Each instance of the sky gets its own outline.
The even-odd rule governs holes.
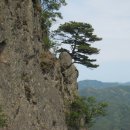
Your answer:
[[[100,54],[96,55],[93,56],[93,58],[97,59],[97,64],[101,65],[98,68],[94,69],[90,69],[85,67],[81,65],[76,65],[77,69],[79,70],[79,74],[78,81],[87,79],[98,80],[106,82],[126,82],[130,81],[130,12],[130,0],[67,0],[65,1],[69,4],[66,6],[61,8],[61,12],[63,16],[63,20],[58,20],[58,22],[54,25],[55,27],[62,23],[70,21],[85,22],[91,24],[95,30],[95,34],[99,37],[102,37],[103,39],[102,41],[93,43],[93,46],[99,48],[100,50]]]

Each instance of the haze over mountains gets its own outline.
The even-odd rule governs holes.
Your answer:
[[[101,101],[108,102],[109,105],[108,110],[107,116],[103,117],[97,119],[96,124],[89,130],[130,130],[130,82],[126,83],[112,83],[104,82],[93,80],[85,80],[79,82],[79,92],[81,96],[83,96],[87,97],[92,96],[96,97],[97,101]]]
[[[103,82],[96,80],[82,80],[84,81],[80,81],[78,82],[79,88],[80,89],[82,89],[88,87],[101,88],[113,87],[120,86],[130,86],[130,82],[123,83],[115,82]]]

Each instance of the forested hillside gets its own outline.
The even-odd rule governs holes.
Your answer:
[[[130,128],[130,91],[130,87],[129,83],[122,84],[118,83],[106,83],[106,84],[101,82],[96,81],[88,81],[88,85],[86,80],[86,85],[85,83],[84,85],[85,81],[79,83],[79,89],[80,95],[87,97],[92,96],[97,97],[95,98],[99,101],[103,101],[108,102],[108,109],[107,116],[98,118],[96,121],[96,122],[92,128],[89,129],[92,130],[129,130]],[[101,87],[97,85],[100,83]],[[93,85],[92,87],[92,83],[94,85],[95,83],[95,88]],[[113,84],[113,86],[111,85]]]

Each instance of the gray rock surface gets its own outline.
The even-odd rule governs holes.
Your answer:
[[[62,56],[62,60],[53,60],[55,61],[50,63],[52,64],[49,72],[42,72],[40,64],[40,60],[39,58],[42,52],[42,31],[40,27],[40,12],[34,6],[32,0],[0,0],[0,43],[4,42],[6,43],[4,47],[0,53],[0,104],[8,118],[8,126],[1,130],[68,130],[65,121],[65,115],[64,108],[65,110],[64,101],[65,99],[73,100],[73,96],[77,94],[77,81],[76,83],[77,75],[77,71],[74,65],[72,65],[68,68],[63,70],[62,67],[67,65],[71,63],[71,58],[66,59],[66,57]]]
[[[63,67],[61,68],[65,68],[65,69],[70,66],[71,66],[72,62],[72,59],[70,55],[66,52],[62,52],[59,57],[61,66]]]

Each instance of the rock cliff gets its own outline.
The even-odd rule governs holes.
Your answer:
[[[60,55],[59,59],[54,58],[52,54],[48,52],[44,52],[42,49],[42,38],[43,36],[40,24],[40,13],[38,9],[34,7],[34,0],[0,0],[0,104],[8,118],[7,127],[1,129],[4,130],[67,130],[65,119],[65,101],[72,100],[77,93],[77,83],[76,81],[78,73],[74,65],[71,64],[72,60],[70,56],[65,52]]]

